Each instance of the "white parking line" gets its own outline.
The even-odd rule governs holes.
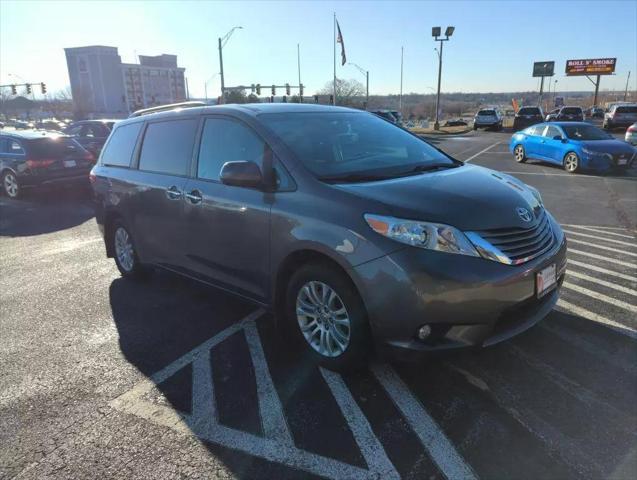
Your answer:
[[[570,230],[564,230],[564,232],[573,235],[585,237],[594,239],[601,240],[616,244],[632,247],[637,247],[637,242],[628,242],[607,238],[600,237],[599,235],[587,234],[588,233],[577,232]]]
[[[211,358],[210,349],[200,350],[200,353],[194,359],[192,365],[192,406],[191,425],[193,430],[203,432],[209,433],[218,419],[217,414],[216,403],[212,378]]]
[[[597,314],[588,310],[572,304],[569,302],[559,299],[557,305],[558,307],[568,312],[579,316],[583,318],[609,327],[617,332],[637,340],[637,329],[619,323]]]
[[[284,415],[280,399],[277,393],[270,374],[263,349],[255,323],[250,323],[245,327],[244,332],[249,348],[252,360],[256,382],[260,415],[264,433],[266,437],[276,440],[292,446],[294,442]]]
[[[586,256],[600,260],[606,261],[606,262],[620,265],[625,266],[631,268],[637,268],[637,264],[626,262],[605,256],[587,252],[571,248],[569,248],[567,253],[571,253]]]
[[[414,395],[390,366],[377,364],[372,366],[372,371],[376,377],[419,438],[421,442],[447,479],[461,479],[465,480],[477,478],[474,472],[461,456],[434,420],[426,411]]]
[[[631,235],[622,234],[606,230],[611,230],[630,231],[622,228],[610,227],[597,227],[587,226],[568,224],[562,224],[562,226],[581,229],[589,231],[593,231],[598,233],[602,233],[606,235],[610,235],[627,238],[634,239],[635,237]]]
[[[378,439],[374,434],[372,429],[367,419],[357,404],[342,378],[339,374],[320,368],[320,371],[326,383],[330,389],[344,417],[348,420],[348,424],[359,448],[368,466],[373,470],[377,472],[384,472],[379,478],[399,478],[399,476]]]
[[[634,257],[637,257],[637,253],[633,252],[629,252],[622,250],[616,248],[599,245],[585,241],[569,238],[568,241],[569,243],[573,243],[585,245],[594,248],[609,251],[623,255]]]
[[[563,287],[577,292],[590,297],[607,303],[626,310],[637,314],[637,306],[631,304],[611,297],[566,281],[563,282]]]
[[[567,276],[571,276],[607,287],[629,295],[637,296],[637,290],[631,289],[618,284],[599,279],[582,273],[571,270],[568,269]]]
[[[618,272],[593,265],[569,259],[567,264],[577,266],[612,276],[633,282],[637,282],[637,277]],[[570,268],[568,271],[571,272]]]
[[[469,162],[480,155],[488,151],[494,147],[502,143],[503,142],[497,142],[489,146],[477,153],[468,158],[469,159],[464,160],[464,163],[468,163]]]

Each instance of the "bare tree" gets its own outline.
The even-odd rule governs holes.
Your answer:
[[[346,80],[337,78],[336,83],[336,105],[355,106],[361,106],[365,99],[366,90],[362,83],[354,79]],[[319,95],[333,95],[333,82],[327,82],[323,89],[319,91]]]

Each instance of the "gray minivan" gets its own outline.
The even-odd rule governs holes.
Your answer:
[[[95,194],[97,222],[104,237],[106,250],[124,277],[143,277],[152,266],[166,269],[231,292],[271,309],[289,347],[301,347],[319,363],[335,370],[362,364],[372,351],[410,360],[438,350],[492,345],[529,328],[549,313],[557,301],[566,266],[566,239],[558,223],[544,207],[539,192],[508,175],[456,160],[418,137],[367,112],[328,106],[296,104],[256,104],[182,108],[143,112],[116,125],[90,175]]]

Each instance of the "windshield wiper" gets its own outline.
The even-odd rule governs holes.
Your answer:
[[[417,165],[411,169],[402,173],[405,175],[430,171],[437,170],[443,168],[455,168],[460,166],[460,164],[438,163],[434,163],[432,164],[425,164]]]
[[[332,183],[350,183],[382,180],[395,177],[392,175],[374,175],[362,173],[353,173],[337,176],[325,176],[319,177],[320,180],[325,182]]]

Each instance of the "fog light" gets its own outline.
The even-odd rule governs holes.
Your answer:
[[[419,328],[418,333],[418,338],[423,341],[426,340],[431,333],[431,327],[428,325],[424,325]]]

